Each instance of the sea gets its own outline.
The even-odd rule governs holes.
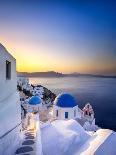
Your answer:
[[[116,78],[109,78],[91,77],[63,77],[59,78],[29,78],[29,79],[30,84],[38,84],[43,86],[47,88],[57,95],[60,93],[67,92],[73,95],[76,99],[79,107],[82,108],[83,108],[85,104],[89,102],[92,106],[95,113],[96,124],[100,127],[102,128],[106,128],[111,129],[116,131]]]

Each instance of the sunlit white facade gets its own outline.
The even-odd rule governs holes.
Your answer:
[[[78,106],[76,101],[73,96],[72,96],[69,94],[63,93],[65,94],[59,94],[56,98],[54,102],[53,108],[53,112],[54,118],[61,120],[68,119],[66,120],[71,119],[75,119],[79,117],[80,117]]]
[[[21,113],[19,95],[17,91],[17,85],[16,66],[16,62],[14,58],[9,54],[2,44],[0,44],[0,155],[9,155],[13,154],[14,151],[20,142],[21,136]]]

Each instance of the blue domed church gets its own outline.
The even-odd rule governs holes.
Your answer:
[[[29,105],[28,109],[32,111],[32,112],[35,111],[41,110],[42,106],[42,101],[40,97],[38,96],[32,96],[29,101]]]
[[[78,105],[76,99],[71,95],[67,93],[62,93],[64,94],[59,94],[56,98],[54,102],[53,110],[53,114],[56,119],[76,119],[78,116]]]

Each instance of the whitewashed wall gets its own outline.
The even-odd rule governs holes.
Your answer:
[[[36,134],[36,145],[35,150],[36,148],[35,152],[35,155],[43,155],[42,147],[41,136],[40,122],[39,117],[39,113],[36,118],[36,125],[37,129]]]
[[[16,60],[6,51],[4,47],[0,44],[0,101],[1,101],[8,97],[15,92],[16,92],[16,85],[17,81],[16,70]],[[6,60],[10,61],[11,63],[11,80],[6,80]]]
[[[14,151],[20,142],[21,138],[21,125],[17,125],[21,123],[21,109],[20,105],[19,94],[17,91],[16,84],[17,86],[16,68],[16,62],[14,58],[6,51],[4,47],[0,44],[0,155],[10,155],[14,154],[13,150]],[[11,80],[6,80],[6,60],[10,61],[11,63]]]
[[[78,109],[78,105],[72,108],[62,108],[55,105],[53,107],[53,114],[55,118],[60,119],[65,119],[65,112],[68,112],[68,119],[73,119],[78,118],[78,115],[80,117]],[[58,117],[56,117],[56,110],[58,110]],[[76,115],[74,118],[74,112],[76,109]]]
[[[14,94],[5,100],[4,100],[2,104],[3,104],[1,108],[0,109],[0,137],[2,137],[5,133],[9,133],[7,135],[2,138],[0,138],[0,155],[10,155],[11,151],[13,154],[12,150],[17,148],[15,147],[20,143],[21,137],[21,125],[19,126],[17,125],[20,124],[21,122],[21,110],[19,100],[19,95],[18,93],[14,93]],[[11,132],[8,132],[12,129],[13,129]],[[13,128],[15,127],[16,127],[14,130]],[[1,101],[0,103],[1,105]],[[15,126],[17,126],[19,127],[17,127]]]

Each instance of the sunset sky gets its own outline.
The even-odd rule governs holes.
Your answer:
[[[5,1],[0,2],[0,41],[17,60],[17,71],[25,71],[29,72],[42,71],[55,71],[67,73],[74,72],[86,73],[105,74],[116,74],[116,2],[112,0],[99,0],[69,0],[71,1],[65,0],[58,0],[51,1],[53,0],[37,0],[39,1],[33,0],[7,0],[9,1],[3,0]]]

